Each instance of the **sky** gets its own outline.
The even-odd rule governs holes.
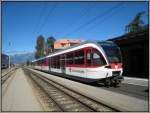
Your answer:
[[[145,11],[145,14],[141,17],[145,24],[148,24],[148,2],[3,2],[2,5],[2,52],[3,52],[9,55],[12,54],[30,52],[35,52],[36,39],[40,35],[44,36],[45,40],[50,36],[52,36],[56,39],[67,38],[75,39],[94,40],[105,40],[119,36],[123,35],[125,32],[125,26],[130,23],[138,12]]]

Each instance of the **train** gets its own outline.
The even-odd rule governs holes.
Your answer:
[[[114,42],[110,41],[87,41],[80,43],[62,50],[57,51],[50,54],[46,56],[32,61],[32,66],[33,68],[55,74],[65,77],[73,79],[82,81],[88,83],[103,83],[107,86],[113,85],[117,86],[118,85],[122,82],[123,78],[122,73],[123,73],[122,62],[122,57],[120,49]]]
[[[0,61],[2,61],[1,64],[1,69],[5,69],[9,67],[9,56],[7,55],[2,53],[1,56],[2,60]]]

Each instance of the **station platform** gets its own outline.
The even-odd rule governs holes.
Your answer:
[[[43,111],[43,108],[42,110],[41,106],[36,97],[33,90],[30,85],[22,69],[18,68],[20,69],[17,69],[15,73],[10,76],[14,76],[13,77],[11,81],[8,80],[9,83],[7,83],[3,86],[2,84],[2,111],[8,111],[6,112],[11,111]],[[7,88],[6,86],[5,88],[6,84],[8,84]],[[3,89],[4,88],[6,89]]]
[[[122,94],[110,91],[100,88],[99,88],[89,85],[74,81],[62,78],[63,77],[60,77],[49,74],[39,71],[33,69],[29,69],[40,74],[48,78],[53,80],[54,81],[59,83],[71,89],[79,92],[97,101],[101,102],[106,105],[110,106],[114,108],[116,108],[120,111],[135,111],[133,112],[140,111],[147,112],[148,110],[148,100],[144,100],[133,97],[131,97],[127,95]]]
[[[132,77],[124,77],[124,79],[123,83],[131,84],[135,85],[144,86],[149,86],[149,79],[140,78]]]

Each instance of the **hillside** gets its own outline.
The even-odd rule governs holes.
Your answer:
[[[24,54],[16,54],[11,56],[11,62],[14,64],[19,64],[24,63],[28,60],[32,61],[34,58],[34,53],[26,53]]]

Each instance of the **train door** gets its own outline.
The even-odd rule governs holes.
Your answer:
[[[65,55],[61,55],[60,58],[60,66],[61,72],[65,74],[66,73],[65,62]]]
[[[92,71],[91,69],[93,68],[89,68],[92,64],[92,56],[91,52],[92,54],[92,50],[93,49],[90,48],[86,49],[86,55],[85,53],[86,63],[86,77],[88,78],[90,75],[91,77]]]
[[[49,56],[48,61],[49,72],[50,70],[51,72],[51,58]]]

